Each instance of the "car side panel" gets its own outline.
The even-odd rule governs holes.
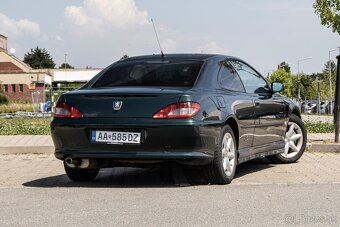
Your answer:
[[[277,95],[267,95],[255,94],[255,122],[254,141],[253,146],[255,147],[274,143],[272,142],[282,141],[284,138],[286,130],[286,124],[288,120],[288,111],[284,100],[281,96]]]
[[[238,142],[239,140],[239,149],[242,149],[251,147],[253,143],[254,123],[254,103],[253,98],[249,95],[245,93],[241,92],[235,92],[224,90],[219,90],[219,92],[214,94],[210,98],[214,100],[216,107],[217,105],[217,110],[221,111],[221,119],[220,119],[223,123],[231,116],[237,120],[239,135]]]

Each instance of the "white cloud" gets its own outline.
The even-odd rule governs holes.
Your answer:
[[[229,52],[229,50],[228,49],[218,45],[216,42],[212,41],[208,43],[198,47],[196,50],[196,52],[210,53],[217,54],[225,54]]]
[[[149,24],[147,11],[141,11],[137,8],[134,0],[84,0],[83,5],[78,7],[76,6],[69,6],[65,8],[64,13],[66,19],[70,21],[73,25],[78,26],[86,26],[87,29],[101,29],[101,30],[113,28],[129,28],[130,26],[137,25]]]
[[[10,18],[5,15],[0,13],[0,33],[8,37],[15,38],[21,36],[29,36],[36,37],[40,36],[41,32],[40,29],[39,24],[38,24],[27,19],[15,20]]]

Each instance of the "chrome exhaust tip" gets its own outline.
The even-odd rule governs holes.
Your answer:
[[[74,159],[70,157],[67,157],[65,160],[66,165],[71,168],[87,168],[89,167],[91,163],[90,159]]]
[[[78,165],[79,164],[79,160],[71,158],[72,157],[67,157],[65,160],[66,164],[73,165]]]

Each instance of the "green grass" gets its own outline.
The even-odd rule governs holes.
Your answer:
[[[331,133],[335,132],[335,125],[331,123],[327,123],[313,122],[305,122],[305,126],[306,128],[308,133]]]
[[[12,119],[0,119],[0,135],[50,135],[50,125],[51,119],[49,118],[14,118]]]

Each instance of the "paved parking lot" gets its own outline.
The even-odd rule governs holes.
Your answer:
[[[261,159],[239,165],[236,176],[231,185],[208,185],[198,170],[190,170],[176,167],[147,169],[121,168],[103,169],[95,181],[88,183],[73,183],[65,176],[61,161],[55,159],[53,155],[48,154],[40,155],[0,155],[0,226],[128,226],[307,226],[339,226],[340,220],[340,202],[339,198],[340,182],[340,155],[333,153],[305,153],[298,163],[287,165],[273,165]]]
[[[90,183],[76,183],[69,181],[64,172],[62,162],[56,159],[51,154],[35,155],[30,153],[25,155],[0,155],[0,188],[7,188],[38,187],[62,187],[85,186],[108,187],[152,187],[185,186],[206,185],[207,183],[203,177],[201,171],[194,169],[184,169],[179,167],[147,169],[125,168],[102,169],[95,181]],[[340,155],[332,153],[305,153],[298,163],[286,165],[274,165],[269,163],[264,159],[260,159],[245,163],[238,166],[236,176],[231,185],[283,184],[326,184],[333,183],[340,184]]]

